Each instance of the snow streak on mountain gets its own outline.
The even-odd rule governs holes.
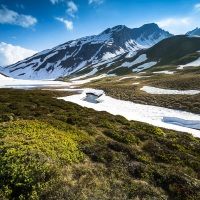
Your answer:
[[[125,53],[130,52],[129,56],[130,55],[143,49],[147,49],[160,41],[173,35],[159,28],[156,24],[152,23],[153,24],[146,24],[139,28],[135,28],[131,29],[121,25],[110,28],[107,29],[98,35],[90,36],[67,42],[52,49],[46,50],[42,52],[38,53],[33,56],[14,64],[1,69],[1,72],[5,74],[14,78],[27,79],[52,79],[69,75],[89,65],[94,64],[108,60]]]
[[[186,35],[193,36],[200,36],[200,28],[196,27],[198,28],[196,28],[193,30],[186,33]]]

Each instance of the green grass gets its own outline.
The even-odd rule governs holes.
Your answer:
[[[145,123],[130,121],[120,116],[114,116],[105,112],[99,112],[57,99],[55,97],[68,95],[70,93],[62,92],[58,92],[34,90],[24,90],[0,89],[0,108],[1,112],[0,135],[0,199],[77,199],[179,199],[183,200],[188,199],[199,199],[200,195],[200,140],[189,134],[158,128]]]
[[[49,186],[50,188],[50,182],[54,181],[62,166],[74,162],[79,162],[84,156],[78,147],[78,143],[69,136],[73,133],[60,131],[49,124],[37,121],[29,121],[21,120],[23,121],[10,122],[0,125],[0,141],[1,145],[0,150],[0,182],[1,190],[4,198],[9,197],[15,198],[18,196],[22,199],[36,198],[44,190]]]
[[[199,53],[195,53],[199,50],[200,43],[200,39],[198,38],[190,38],[186,36],[182,35],[179,36],[176,36],[165,39],[160,42],[147,50],[145,52],[150,59],[155,60],[159,60],[159,64],[160,66],[164,65],[175,64],[173,65],[186,64],[194,60],[199,57]]]

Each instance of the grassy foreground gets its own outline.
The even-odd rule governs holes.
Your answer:
[[[55,97],[68,95],[68,93],[36,90],[27,90],[29,91],[6,89],[0,89],[0,199],[57,199],[55,200],[67,199],[71,200],[78,199],[159,199],[182,199],[200,200],[200,140],[189,134],[162,129],[143,123],[131,121],[131,122],[120,116],[114,116],[105,112],[98,112],[91,109],[81,107],[75,104],[56,99]]]

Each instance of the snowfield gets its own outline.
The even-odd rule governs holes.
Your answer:
[[[178,95],[176,94],[183,95],[192,95],[199,94],[200,92],[199,90],[178,90],[162,89],[158,88],[149,86],[143,86],[140,90],[144,91],[150,94],[169,94]]]
[[[64,86],[71,87],[75,87],[78,85],[84,84],[94,80],[96,80],[107,77],[112,76],[116,76],[113,74],[109,74],[111,75],[104,74],[97,76],[89,78],[82,80],[78,80],[85,77],[83,76],[78,77],[70,80],[72,81],[70,82],[57,81],[49,80],[30,80],[14,79],[9,77],[3,76],[1,73],[0,75],[0,88],[10,88],[23,89],[27,89],[37,87],[55,87]]]
[[[137,59],[132,62],[126,62],[121,65],[121,67],[130,67],[134,65],[138,64],[147,60],[146,54],[141,54],[143,55],[140,55]]]
[[[27,89],[37,87],[41,87],[64,86],[69,86],[70,84],[66,82],[59,81],[47,80],[25,80],[15,79],[7,77],[4,76],[0,74],[0,88],[10,88],[23,89]]]
[[[121,115],[130,120],[134,120],[148,123],[156,126],[174,130],[179,131],[190,133],[196,137],[200,137],[200,130],[196,130],[200,128],[200,117],[199,115],[177,110],[169,109],[161,107],[146,105],[138,104],[128,101],[117,100],[106,95],[104,93],[102,90],[97,90],[87,88],[83,89],[67,89],[63,91],[72,91],[80,93],[75,95],[64,97],[59,98],[69,102],[73,102],[84,107],[91,108],[98,111],[106,111],[114,115]],[[86,101],[87,93],[93,93],[98,96],[101,95],[100,97],[94,99],[99,103],[92,103]]]
[[[160,127],[171,129],[173,130],[187,132],[192,134],[196,137],[200,137],[200,115],[194,114],[187,112],[169,109],[166,108],[147,105],[138,104],[128,101],[124,101],[115,99],[105,95],[104,91],[87,88],[85,89],[58,89],[56,90],[71,91],[77,92],[80,94],[59,98],[63,100],[73,102],[80,105],[84,107],[92,108],[98,111],[106,111],[114,115],[121,115],[130,120],[134,120],[144,122]],[[75,80],[70,83],[66,82],[46,80],[47,81],[37,80],[22,80],[6,77],[0,74],[0,88],[7,88],[28,89],[36,87],[52,87],[51,91],[56,86],[75,87],[79,84],[82,84],[86,82],[91,81],[91,79],[81,80]],[[104,77],[99,76],[92,80]]]
[[[196,67],[200,66],[200,58],[198,58],[198,59],[194,61],[184,65],[178,65],[180,66],[176,69],[182,70],[183,68],[193,66],[191,67]]]
[[[115,76],[115,74],[109,74],[111,75],[103,74],[98,76],[97,76],[86,79],[80,80],[78,80],[84,77],[81,76],[76,78],[70,79],[72,82],[71,84],[74,85],[79,85],[84,84],[90,82],[94,80],[96,80],[111,76]]]
[[[150,62],[143,64],[132,70],[134,72],[140,72],[146,69],[148,69],[157,64],[157,62],[153,61],[151,62]]]

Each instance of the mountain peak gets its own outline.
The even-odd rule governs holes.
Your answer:
[[[66,76],[74,73],[84,68],[86,69],[93,64],[108,60],[120,55],[131,52],[131,53],[146,49],[164,39],[173,35],[159,28],[157,24],[153,23],[150,23],[134,29],[129,28],[124,25],[118,25],[111,28],[106,29],[101,33],[97,35],[89,36],[81,38],[71,41],[65,43],[46,51],[37,54],[25,60],[23,60],[11,66],[6,67],[2,72],[6,74],[16,78],[27,79],[50,79],[57,78],[61,76]],[[94,73],[98,72],[94,69]]]
[[[186,33],[186,35],[193,36],[198,35],[196,36],[200,36],[200,28],[196,27],[198,28],[196,28],[193,30]]]
[[[118,32],[124,29],[124,28],[128,28],[124,25],[119,25],[115,26],[111,28],[109,28],[105,30],[101,33],[100,34],[100,35],[105,34],[113,33],[114,32]]]
[[[125,28],[127,26],[123,25],[116,25],[118,26],[113,26],[115,27],[111,28],[111,30],[118,31],[119,31]]]
[[[138,28],[139,29],[141,29],[143,31],[148,30],[148,33],[150,31],[154,32],[152,31],[164,31],[164,30],[159,27],[156,23],[147,23],[149,24],[144,24],[144,25]],[[169,32],[165,31],[165,32],[169,33],[170,34]]]
[[[155,28],[159,28],[159,26],[155,23],[147,23],[149,24],[145,24],[140,27],[141,28],[147,28],[151,27]]]

